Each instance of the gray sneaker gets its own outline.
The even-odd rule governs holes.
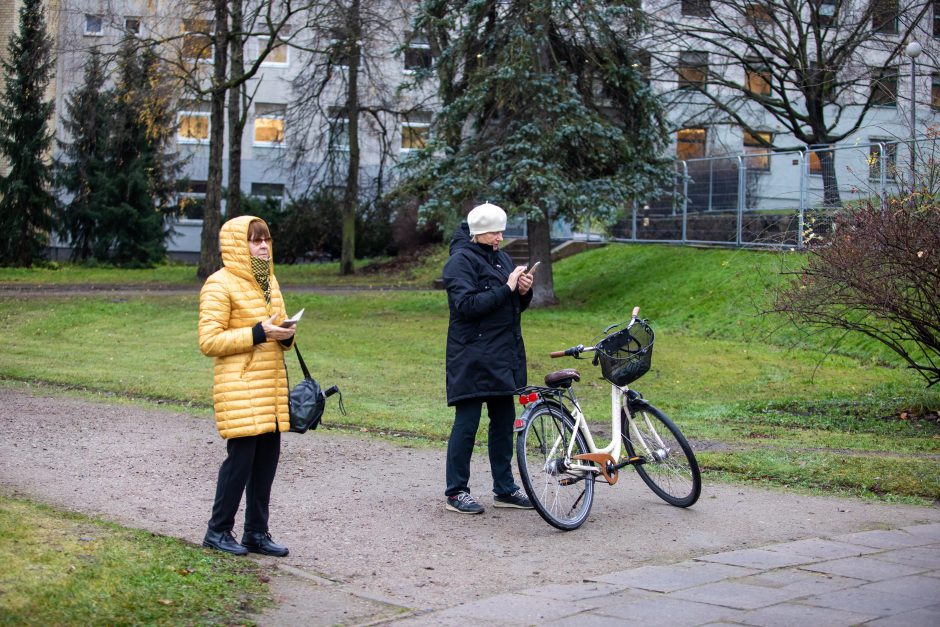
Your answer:
[[[465,514],[483,514],[484,508],[471,496],[469,492],[461,492],[452,496],[448,496],[445,505],[446,509],[452,511]]]
[[[527,509],[533,509],[531,502],[522,489],[517,489],[514,493],[507,495],[498,495],[494,497],[494,507]]]

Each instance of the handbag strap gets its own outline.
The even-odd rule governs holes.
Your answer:
[[[295,351],[305,378],[308,379],[312,378],[302,357],[296,342],[296,340],[294,344]]]

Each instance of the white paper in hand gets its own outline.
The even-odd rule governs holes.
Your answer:
[[[294,326],[301,318],[305,310],[306,309],[302,309],[292,317],[281,322],[280,325],[282,327],[287,327]]]

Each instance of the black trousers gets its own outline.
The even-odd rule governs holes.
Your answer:
[[[509,495],[519,489],[513,478],[511,466],[513,450],[513,426],[515,414],[514,396],[496,396],[492,397],[473,399],[456,403],[455,408],[455,420],[448,443],[446,473],[446,486],[445,495],[451,496],[463,491],[469,492],[470,462],[482,412],[482,405],[486,401],[489,417],[488,450],[493,482],[493,492],[498,495]]]
[[[214,532],[232,531],[243,492],[246,498],[244,531],[268,532],[269,505],[271,489],[279,460],[281,433],[274,432],[255,436],[227,439],[227,457],[221,465],[218,476],[215,499],[208,528]]]

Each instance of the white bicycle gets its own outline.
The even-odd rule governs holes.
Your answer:
[[[582,353],[594,352],[593,364],[601,367],[603,377],[611,384],[611,442],[602,448],[596,444],[571,385],[581,379],[577,370],[565,369],[545,375],[545,386],[529,386],[518,391],[520,403],[526,408],[513,427],[517,433],[517,461],[524,488],[538,513],[550,524],[562,530],[575,530],[585,522],[592,507],[595,481],[602,480],[614,486],[623,467],[632,466],[651,490],[670,505],[688,508],[698,500],[701,489],[700,469],[689,443],[671,419],[627,386],[648,372],[651,363],[654,334],[647,321],[638,319],[639,310],[636,306],[628,325],[617,324],[607,327],[593,346],[580,345],[550,354],[553,358],[566,356],[581,358]]]

